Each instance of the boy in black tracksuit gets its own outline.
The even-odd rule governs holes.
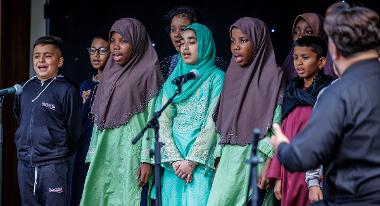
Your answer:
[[[66,205],[67,187],[67,178],[68,158],[80,138],[81,116],[79,96],[75,87],[71,84],[62,76],[58,74],[58,69],[63,65],[62,46],[60,39],[53,37],[42,37],[37,39],[34,45],[33,56],[33,61],[34,69],[37,75],[26,82],[23,87],[23,91],[15,100],[14,110],[16,117],[19,121],[19,126],[16,132],[15,141],[17,149],[18,165],[18,178],[22,202],[22,205]]]

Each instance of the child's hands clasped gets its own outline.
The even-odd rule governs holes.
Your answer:
[[[192,173],[196,166],[197,165],[193,162],[188,160],[184,160],[180,161],[177,161],[172,163],[172,165],[176,175],[180,178],[184,179],[187,182],[185,183],[190,183],[192,180]]]

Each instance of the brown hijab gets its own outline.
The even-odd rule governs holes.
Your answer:
[[[316,13],[303,13],[305,14],[298,15],[295,19],[293,23],[292,32],[292,34],[298,21],[301,19],[305,20],[310,26],[312,29],[315,36],[320,38],[326,41],[327,44],[327,36],[323,29],[323,26],[324,18],[320,15]],[[290,82],[292,80],[296,77],[297,77],[297,72],[295,71],[293,57],[293,49],[292,49],[286,58],[282,66],[282,67],[284,74],[284,78],[286,82]],[[336,78],[336,76],[333,69],[333,63],[330,55],[328,52],[326,60],[326,64],[324,68],[324,73],[334,78]]]
[[[104,77],[100,83],[96,94],[92,111],[95,115],[95,122],[99,129],[112,128],[116,128],[123,124],[127,123],[134,114],[144,111],[149,102],[158,92],[163,82],[163,78],[160,72],[158,58],[155,50],[153,47],[145,28],[142,23],[135,19],[131,18],[123,18],[114,23],[110,31],[110,36],[114,32],[118,33],[132,45],[132,55],[126,64],[122,66],[114,62],[111,55],[107,62],[103,73]]]
[[[249,17],[244,17],[235,22],[230,29],[230,33],[234,27],[239,29],[246,35],[253,45],[254,56],[252,62],[244,68],[239,66],[232,57],[226,73],[222,92],[217,109],[215,114],[217,131],[221,134],[221,144],[227,144],[247,145],[252,143],[252,132],[254,128],[260,128],[262,138],[271,126],[274,111],[279,98],[282,79],[282,70],[277,66],[269,32],[264,22],[258,19]]]
[[[303,13],[305,14],[301,14],[296,17],[293,23],[292,32],[293,32],[298,21],[301,19],[305,20],[310,26],[312,29],[315,35],[316,36],[323,39],[323,40],[327,40],[327,37],[323,29],[323,24],[324,18],[320,15],[316,13]]]

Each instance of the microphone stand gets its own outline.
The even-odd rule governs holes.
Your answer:
[[[2,205],[2,188],[3,178],[2,180],[3,174],[3,166],[2,168],[3,160],[3,131],[2,114],[3,105],[4,97],[6,96],[1,95],[0,98],[0,205]]]
[[[257,147],[260,136],[260,129],[256,128],[254,128],[253,133],[253,142],[251,150],[251,158],[246,161],[247,163],[251,165],[251,174],[250,185],[252,192],[252,196],[251,205],[253,206],[257,206],[258,201],[258,197],[257,178],[257,166],[261,161],[262,160],[258,157],[257,156]],[[249,191],[248,189],[247,200],[247,204],[249,201]]]
[[[182,85],[184,82],[183,80],[177,84],[177,89],[172,97],[168,99],[168,100],[162,107],[159,111],[155,112],[153,116],[139,134],[132,140],[132,144],[136,144],[143,136],[146,130],[147,130],[151,127],[154,131],[154,136],[155,140],[154,147],[154,173],[156,193],[156,197],[155,206],[162,206],[161,180],[160,168],[161,160],[161,148],[163,145],[163,143],[159,141],[159,124],[158,119],[161,115],[164,110],[171,104],[176,96],[181,93],[182,89]]]

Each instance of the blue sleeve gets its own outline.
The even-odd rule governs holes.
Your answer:
[[[81,112],[79,96],[77,91],[74,87],[70,87],[67,91],[64,98],[64,103],[63,103],[65,115],[65,120],[67,123],[68,138],[69,146],[69,153],[72,154],[77,148],[79,143],[81,131]]]

